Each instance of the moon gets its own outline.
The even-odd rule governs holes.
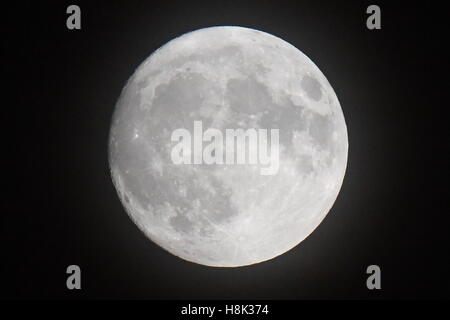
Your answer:
[[[222,26],[201,29],[183,35],[168,42],[148,57],[135,71],[123,89],[115,107],[110,129],[108,157],[113,183],[127,213],[144,234],[155,243],[174,255],[192,262],[213,267],[238,267],[262,262],[281,255],[299,244],[318,227],[333,205],[341,188],[347,164],[348,142],[346,123],[339,101],[332,87],[318,67],[302,52],[284,40],[262,31],[234,26]],[[204,126],[219,129],[279,129],[279,169],[275,175],[263,175],[250,164],[211,164],[175,165],[171,159],[171,151],[174,145],[170,135],[178,128],[192,129],[194,121],[202,121]]]

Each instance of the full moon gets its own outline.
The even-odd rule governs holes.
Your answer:
[[[167,43],[150,55],[134,72],[124,88],[116,105],[111,125],[109,141],[109,163],[114,184],[126,212],[145,235],[165,250],[183,259],[206,266],[235,267],[258,263],[279,256],[296,246],[317,228],[334,204],[342,184],[347,164],[348,141],[345,119],[338,99],[332,87],[318,67],[302,52],[284,40],[264,32],[241,27],[223,26],[202,29],[185,34]],[[278,130],[278,170],[270,175],[261,175],[261,163],[202,163],[184,164],[174,163],[171,154],[175,145],[171,134],[182,127],[194,135],[194,122],[203,123],[203,133],[211,127],[224,133],[230,129]]]

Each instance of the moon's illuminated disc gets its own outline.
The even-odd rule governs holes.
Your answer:
[[[275,257],[291,249],[305,239],[322,221],[332,206],[339,192],[346,169],[348,144],[345,120],[338,99],[326,78],[313,62],[298,49],[281,39],[260,31],[245,28],[228,26],[202,29],[186,34],[171,41],[152,54],[139,66],[126,85],[116,106],[111,127],[109,146],[109,160],[114,183],[126,211],[141,230],[153,241],[171,253],[184,259],[204,265],[234,267],[258,263]],[[215,128],[225,133],[227,129],[279,129],[279,168],[275,175],[262,175],[259,169],[263,164],[175,164],[170,156],[175,144],[170,138],[175,129],[184,128],[193,134],[194,121],[202,121],[204,129]]]

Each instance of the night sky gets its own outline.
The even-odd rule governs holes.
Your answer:
[[[2,140],[6,143],[3,170],[5,176],[0,231],[2,242],[0,270],[2,275],[0,290],[2,299],[41,298],[237,299],[390,299],[450,297],[448,159],[445,154],[449,149],[447,54],[443,50],[448,36],[443,7],[426,3],[414,8],[409,2],[373,2],[381,7],[382,29],[373,31],[366,29],[368,1],[227,1],[147,1],[76,1],[82,12],[82,30],[72,32],[66,28],[66,9],[72,2],[22,3],[3,7],[2,42],[6,55],[3,76],[6,99],[2,104]],[[108,168],[107,145],[111,117],[122,88],[137,66],[155,50],[176,36],[201,28],[218,25],[235,25],[257,29],[284,39],[305,53],[324,73],[338,96],[346,121],[349,138],[348,166],[341,191],[333,207],[321,225],[300,245],[273,260],[241,268],[212,268],[184,261],[163,250],[144,236],[126,214],[115,191]],[[80,265],[82,272],[82,291],[69,291],[66,287],[66,267],[72,264]],[[381,266],[382,290],[371,291],[366,288],[366,267],[372,264]]]

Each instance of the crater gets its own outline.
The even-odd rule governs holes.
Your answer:
[[[173,217],[170,219],[170,223],[175,230],[179,232],[186,233],[190,233],[193,229],[193,227],[191,221],[183,215],[177,214],[177,215]]]
[[[301,82],[301,86],[305,91],[307,93],[308,97],[316,101],[320,100],[322,96],[321,86],[319,82],[314,78],[308,75],[304,76]]]
[[[328,149],[332,144],[332,136],[335,129],[331,118],[327,116],[322,116],[317,114],[313,114],[309,129],[310,135],[316,142],[319,145],[324,149]]]
[[[245,79],[230,79],[227,84],[227,91],[226,96],[230,103],[231,108],[235,111],[250,114],[259,112],[265,110],[270,109],[271,97],[267,87],[254,79],[250,77]]]

